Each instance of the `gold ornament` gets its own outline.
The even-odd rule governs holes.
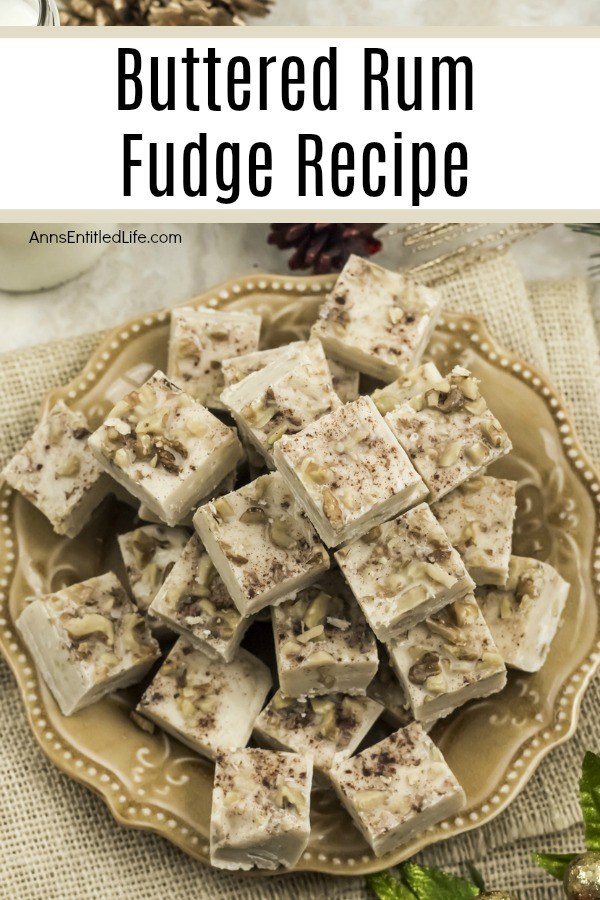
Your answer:
[[[568,867],[564,879],[564,887],[568,900],[600,900],[600,852],[587,852],[573,860]]]
[[[114,25],[191,26],[205,26],[244,25],[243,15],[263,16],[268,12],[270,0],[63,0],[61,15],[61,24],[69,26],[84,25],[109,26]]]

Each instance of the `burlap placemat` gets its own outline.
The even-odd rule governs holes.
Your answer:
[[[362,900],[370,895],[361,879],[335,879],[312,875],[250,880],[208,870],[188,858],[159,838],[117,827],[99,799],[55,770],[47,761],[29,734],[18,692],[5,664],[0,664],[0,680],[3,738],[0,742],[0,836],[3,851],[0,863],[0,896],[26,900],[80,900],[84,898],[132,898],[138,900],[193,897],[250,900],[280,900],[329,897],[333,900]],[[590,454],[600,460],[600,399],[593,394],[600,369],[598,346],[585,324],[592,321],[585,285],[581,280],[534,284],[529,292],[510,256],[502,256],[480,264],[443,285],[447,307],[480,313],[498,340],[550,372],[567,399]],[[581,725],[575,738],[547,759],[521,796],[497,820],[486,827],[431,849],[421,856],[427,862],[457,869],[460,860],[475,859],[491,884],[523,890],[520,896],[540,900],[561,897],[560,890],[529,865],[531,849],[573,849],[580,842],[576,793],[579,766],[584,750],[600,746],[600,728],[595,712],[600,701],[600,686],[597,680],[584,701]],[[40,401],[49,386],[66,381],[78,371],[99,339],[98,334],[0,356],[0,463],[10,456],[32,429]]]

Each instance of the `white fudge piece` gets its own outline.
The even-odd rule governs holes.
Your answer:
[[[428,362],[407,372],[388,385],[373,392],[371,396],[380,413],[385,415],[404,403],[416,396],[423,393],[441,381],[443,376],[433,362]]]
[[[341,402],[333,389],[331,375],[324,356],[317,363],[313,356],[301,350],[289,349],[276,360],[223,391],[221,398],[224,405],[232,414],[242,436],[262,454],[269,465],[273,467],[272,453],[275,444],[283,435],[295,433],[322,416],[340,407]]]
[[[4,468],[2,475],[9,485],[20,493],[44,514],[58,534],[75,537],[88,521],[93,511],[110,490],[110,481],[88,448],[89,429],[84,414],[70,409],[60,400],[42,420],[29,440]]]
[[[192,396],[206,406],[219,409],[223,408],[219,397],[224,386],[221,364],[224,359],[249,353],[258,349],[261,324],[261,317],[247,312],[221,311],[205,308],[180,307],[172,310],[167,374],[171,378]]]
[[[309,585],[330,567],[329,556],[309,521],[298,506],[282,478],[277,472],[259,477],[253,482],[200,508],[194,518],[194,524],[211,558],[241,615],[247,616]]]
[[[248,749],[220,755],[215,769],[210,828],[210,857],[212,865],[220,868],[234,870],[290,868],[296,864],[307,846],[310,834],[310,796],[313,768],[312,758],[307,755],[258,749]]]
[[[417,625],[388,645],[391,662],[409,700],[416,721],[426,721],[447,715],[470,700],[488,696],[501,690],[506,685],[506,667],[473,594],[468,594]]]
[[[221,658],[228,663],[234,657],[251,620],[240,615],[227,590],[211,561],[198,536],[193,535],[155,597],[151,607],[151,613],[166,626],[185,637],[190,644],[212,658]]]
[[[101,465],[123,486],[170,526],[179,524],[200,499],[214,490],[243,457],[242,447],[234,431],[223,424],[203,406],[172,383],[159,370],[141,386],[124,397],[112,410],[105,421],[89,438],[89,445]]]
[[[386,642],[432,615],[449,603],[475,588],[457,551],[452,548],[447,536],[426,504],[421,504],[396,519],[378,526],[356,541],[338,551],[335,555],[343,574],[362,608],[368,622],[380,641]]]
[[[201,498],[197,503],[198,508],[216,497],[220,496],[233,490],[237,479],[237,470],[233,470],[205,497]],[[138,511],[138,516],[141,520],[157,524],[161,524],[162,520],[151,510],[144,504],[140,504]],[[180,524],[191,527],[193,524],[193,516],[196,510],[192,509],[186,516]]]
[[[145,614],[161,586],[180,556],[190,536],[183,528],[171,528],[161,525],[147,525],[118,536],[118,543],[125,566],[130,589],[137,606]]]
[[[432,511],[446,532],[451,543],[459,553],[469,573],[477,585],[506,585],[512,544],[512,536],[516,507],[516,482],[485,476],[477,476],[462,484],[431,507]]]
[[[424,393],[414,397],[385,416],[386,421],[409,456],[430,491],[430,501],[436,501],[468,479],[480,473],[492,462],[507,454],[513,448],[510,440],[497,419],[493,416],[480,392],[478,382],[468,370],[457,365],[450,374]]]
[[[508,581],[505,589],[493,586],[478,588],[476,595],[482,611],[500,653],[508,666],[528,672],[537,672],[543,666],[557,631],[569,592],[569,585],[551,565],[530,558],[511,556]]]
[[[333,692],[352,694],[364,694],[377,669],[378,661],[376,640],[348,586],[338,573],[328,573],[313,585],[299,592],[295,598],[287,601],[272,609],[272,615],[280,688],[287,697],[311,696]]]
[[[256,720],[254,733],[257,740],[276,749],[292,750],[304,754],[309,754],[313,757],[315,768],[322,773],[326,773],[337,755],[337,760],[350,757],[358,747],[382,712],[382,706],[368,697],[354,697],[339,692],[311,698],[288,698],[278,691]]]
[[[19,617],[16,624],[40,672],[64,715],[68,716],[97,701],[108,693],[140,681],[160,654],[159,646],[152,637],[144,619],[129,599],[117,576],[110,572],[30,601]]]
[[[358,397],[359,389],[359,372],[330,359],[326,359],[321,342],[316,339],[312,339],[308,341],[296,341],[279,347],[262,350],[229,359],[223,360],[222,367],[224,382],[226,387],[236,384],[249,375],[262,369],[271,363],[284,357],[291,351],[306,351],[314,360],[318,364],[325,360],[330,371],[334,389],[341,401],[345,403]]]
[[[441,311],[441,299],[437,292],[419,284],[404,274],[390,271],[356,256],[351,256],[340,274],[332,292],[321,307],[318,318],[311,331],[312,336],[321,340],[328,356],[383,381],[390,381],[418,365]]]
[[[438,749],[418,723],[413,723],[350,759],[333,765],[330,771],[330,777],[339,796],[360,832],[378,857],[390,852],[444,819],[459,812],[466,803],[464,792]]]
[[[245,747],[250,737],[255,720],[265,701],[272,684],[270,672],[263,662],[243,649],[239,650],[235,659],[228,663],[210,658],[180,637],[150,684],[137,707],[138,712],[152,721],[200,754],[213,760],[221,752]]]
[[[427,495],[427,488],[369,397],[361,397],[311,424],[298,434],[281,438],[274,447],[274,461],[298,501],[313,523],[325,545],[332,547],[359,536],[377,524],[416,503]]]

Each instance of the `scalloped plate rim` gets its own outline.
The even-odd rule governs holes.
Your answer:
[[[78,388],[85,382],[86,389],[94,383],[86,378],[102,363],[102,370],[120,353],[120,336],[145,322],[154,325],[166,321],[172,307],[202,304],[237,287],[236,295],[239,300],[248,294],[287,291],[304,284],[302,294],[322,293],[333,284],[331,276],[294,276],[253,273],[227,280],[194,297],[168,308],[140,314],[127,320],[106,333],[82,370],[66,384],[49,390],[40,407],[40,413],[59,397],[65,397],[69,391],[76,393],[72,399],[86,392]],[[600,475],[579,440],[571,416],[558,391],[546,375],[514,353],[496,342],[482,318],[474,314],[444,311],[438,328],[463,335],[468,322],[478,338],[475,348],[480,350],[482,344],[488,344],[497,358],[491,362],[517,377],[525,370],[549,392],[541,398],[555,421],[558,410],[570,430],[571,445],[576,451],[576,457],[565,455],[567,462],[590,498],[595,512],[595,542],[598,546],[600,492],[595,496],[590,489],[590,481],[600,482]],[[487,812],[474,821],[464,820],[464,824],[432,837],[426,832],[410,844],[410,852],[405,854],[400,850],[391,864],[396,864],[429,846],[470,831],[492,821],[512,802],[525,786],[548,753],[572,737],[577,727],[581,706],[587,687],[600,667],[600,653],[593,650],[580,666],[582,672],[571,700],[568,726],[560,735],[539,746],[518,771],[511,767],[517,753],[508,762],[506,771],[516,772],[509,791]],[[50,747],[36,726],[26,694],[25,675],[17,665],[17,656],[26,652],[10,618],[0,634],[0,649],[14,675],[22,696],[28,723],[36,741],[48,759],[61,771],[100,797],[117,823],[125,827],[158,834],[190,856],[205,864],[209,864],[201,849],[196,850],[165,828],[139,819],[133,820],[119,813],[109,790],[94,782],[84,771],[78,771]],[[354,865],[319,864],[318,858],[310,860],[290,872],[320,872],[332,875],[362,875],[380,871],[390,865],[390,860],[373,857],[369,862],[359,861]],[[262,871],[242,873],[251,878],[257,876],[285,877],[289,872]],[[3,537],[0,546],[0,563],[7,563],[7,548]],[[0,493],[13,498],[14,492],[3,482]],[[594,478],[586,480],[582,474],[584,466]],[[584,462],[581,468],[576,467],[573,461],[577,456]],[[12,578],[6,589],[7,597],[12,586]],[[16,641],[17,651],[8,647]],[[126,339],[135,340],[136,331]],[[508,360],[504,366],[498,360]],[[595,636],[600,636],[600,625]],[[535,733],[524,744],[535,738]]]

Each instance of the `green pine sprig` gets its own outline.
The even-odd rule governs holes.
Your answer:
[[[584,826],[585,848],[590,851],[600,851],[600,756],[591,752],[587,752],[584,758],[579,786],[579,794]],[[533,857],[534,862],[555,878],[562,880],[569,865],[581,853],[551,854],[536,854]]]
[[[438,870],[408,862],[401,865],[397,871],[397,877],[388,872],[379,873],[366,877],[369,886],[379,900],[468,900],[479,895],[482,889],[481,875],[477,874],[481,884]],[[477,873],[473,867],[472,873]]]

